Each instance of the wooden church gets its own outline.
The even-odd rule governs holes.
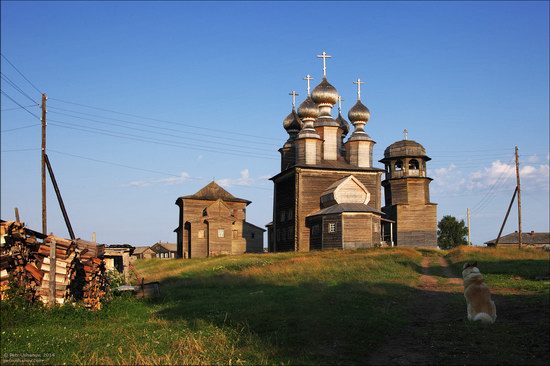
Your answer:
[[[346,139],[350,131],[349,124],[342,115],[340,97],[335,87],[328,82],[326,75],[326,59],[331,57],[324,52],[317,57],[323,58],[323,80],[310,91],[311,76],[307,74],[307,98],[296,108],[296,92],[292,92],[292,110],[282,123],[289,136],[281,149],[281,172],[271,178],[274,184],[274,200],[273,221],[268,226],[268,241],[269,251],[304,251],[328,249],[354,249],[385,245],[412,246],[437,246],[436,204],[430,202],[428,186],[432,179],[427,176],[426,163],[430,159],[422,145],[406,138],[388,146],[381,161],[385,166],[384,170],[373,165],[373,147],[375,143],[364,128],[370,118],[370,111],[361,100],[361,79],[353,83],[357,85],[357,100],[348,113],[348,118],[353,126],[352,134]],[[338,115],[333,119],[332,110],[338,101]],[[385,193],[384,206],[382,200],[382,186]]]

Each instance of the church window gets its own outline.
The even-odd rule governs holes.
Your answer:
[[[254,239],[255,237],[255,233],[253,232],[251,232],[251,238]]]
[[[409,163],[409,169],[416,170],[420,169],[419,168],[419,164],[418,160],[414,159],[411,159]]]
[[[402,171],[403,169],[403,164],[402,160],[397,160],[395,163],[394,167],[395,171]]]
[[[207,209],[205,209],[207,208],[203,209],[203,213],[202,214],[203,216],[207,216],[208,214],[207,213]]]
[[[218,229],[218,237],[220,238],[224,238],[225,236],[225,232],[223,228],[219,228],[221,229]]]
[[[328,231],[329,233],[333,233],[336,232],[336,223],[329,223],[328,227]]]
[[[234,230],[232,231],[233,239],[237,239],[238,237],[238,231],[236,230]]]
[[[198,230],[198,238],[200,239],[204,238],[204,234],[205,234],[204,230]]]

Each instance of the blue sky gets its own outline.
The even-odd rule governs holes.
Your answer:
[[[314,87],[322,78],[322,62],[314,56],[324,51],[332,55],[327,66],[328,79],[342,95],[344,113],[354,104],[356,90],[352,80],[363,79],[362,99],[372,112],[366,130],[376,142],[374,160],[380,160],[386,146],[402,138],[402,129],[409,129],[409,138],[422,143],[433,160],[428,164],[432,201],[438,203],[438,217],[448,214],[464,219],[468,207],[472,209],[472,240],[477,244],[496,237],[516,182],[512,162],[515,144],[519,146],[522,175],[523,231],[549,231],[549,2],[106,2],[1,2],[1,51],[39,90],[48,93],[48,150],[76,235],[89,240],[95,231],[99,242],[149,245],[159,240],[174,242],[178,216],[175,198],[195,192],[214,178],[236,196],[251,200],[247,220],[261,227],[271,220],[272,184],[267,178],[279,172],[279,149],[287,138],[281,122],[291,109],[290,90],[297,90],[299,104],[306,94],[305,74],[312,74]],[[14,206],[30,228],[41,229],[40,186],[40,122],[2,94],[1,131],[1,218],[12,219]],[[38,116],[40,94],[2,57],[2,91]],[[51,185],[48,196],[48,231],[68,237]],[[517,211],[512,210],[505,232],[514,231],[517,224]],[[28,97],[13,88],[5,78],[18,85]]]

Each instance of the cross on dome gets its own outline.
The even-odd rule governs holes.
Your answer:
[[[294,91],[290,91],[292,92],[288,94],[292,96],[292,108],[295,109],[295,106],[296,96],[300,95],[295,91],[293,90]]]
[[[310,95],[310,81],[313,80],[313,76],[312,78],[311,75],[307,74],[306,77],[305,76],[303,80],[307,80],[307,93],[309,97]]]
[[[357,99],[360,100],[361,98],[361,84],[365,84],[365,82],[362,82],[360,78],[358,78],[357,81],[352,82],[355,84],[357,84]]]
[[[322,58],[323,60],[323,76],[326,77],[326,60],[327,58],[331,58],[332,56],[327,54],[324,50],[323,53],[321,55],[317,55],[317,58]]]
[[[403,130],[404,140],[408,140],[408,130],[406,129]]]
[[[341,96],[339,94],[338,99],[338,112],[341,113],[341,103],[343,100]]]

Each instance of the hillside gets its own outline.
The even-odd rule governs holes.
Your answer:
[[[498,250],[466,248],[449,252],[393,248],[348,252],[287,253],[185,260],[143,260],[136,263],[135,270],[147,281],[161,281],[161,299],[146,301],[118,296],[100,312],[92,313],[82,309],[63,308],[52,311],[32,311],[10,304],[2,304],[2,359],[9,361],[6,354],[37,353],[55,353],[46,360],[50,363],[111,364],[363,364],[457,363],[464,364],[546,364],[549,360],[549,282],[535,280],[536,276],[549,275],[549,253],[527,250]],[[494,295],[498,318],[493,326],[484,326],[467,322],[461,281],[456,275],[463,262],[476,258]]]

